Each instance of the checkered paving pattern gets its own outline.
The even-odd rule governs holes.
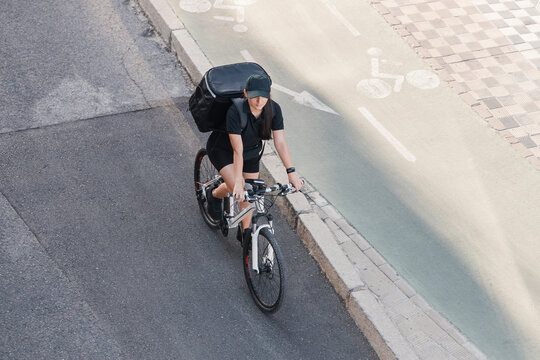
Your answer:
[[[536,9],[537,1],[521,0],[371,0],[372,4],[407,41],[458,93],[468,104],[508,141],[523,156],[540,170],[540,10]]]

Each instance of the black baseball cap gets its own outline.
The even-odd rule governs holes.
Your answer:
[[[254,74],[256,75],[251,75],[248,79],[246,83],[246,88],[247,94],[249,98],[259,97],[260,96],[266,98],[270,98],[271,81],[269,77],[264,75],[258,74]]]

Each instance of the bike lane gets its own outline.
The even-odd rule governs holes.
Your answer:
[[[407,81],[407,75],[428,68],[368,4],[341,1],[295,2],[274,1],[272,5],[255,1],[217,2],[201,1],[171,1],[170,4],[208,58],[216,65],[253,59],[267,69],[274,81],[274,96],[284,109],[288,139],[296,166],[394,268],[433,306],[461,330],[491,358],[527,358],[538,349],[537,328],[538,313],[533,300],[538,289],[533,266],[539,249],[534,240],[540,230],[537,221],[539,193],[534,185],[539,175],[506,147],[446,84],[434,87],[435,78],[428,73],[419,82]]]

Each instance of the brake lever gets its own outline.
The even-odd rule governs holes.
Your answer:
[[[287,184],[285,188],[281,191],[279,195],[286,195],[297,192],[297,191],[291,183]]]

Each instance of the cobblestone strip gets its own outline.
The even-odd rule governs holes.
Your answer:
[[[444,317],[429,306],[415,291],[369,243],[362,235],[353,228],[333,206],[326,201],[318,191],[309,185],[305,196],[314,211],[328,226],[335,241],[340,247],[354,267],[365,287],[354,291],[352,295],[358,302],[362,299],[354,296],[363,292],[368,292],[374,296],[385,312],[382,316],[390,320],[418,359],[485,359],[484,355],[472,344]]]
[[[540,12],[531,0],[371,0],[372,5],[421,58],[437,72],[441,79],[447,82],[468,105],[509,143],[522,156],[528,159],[533,166],[540,170]]]

